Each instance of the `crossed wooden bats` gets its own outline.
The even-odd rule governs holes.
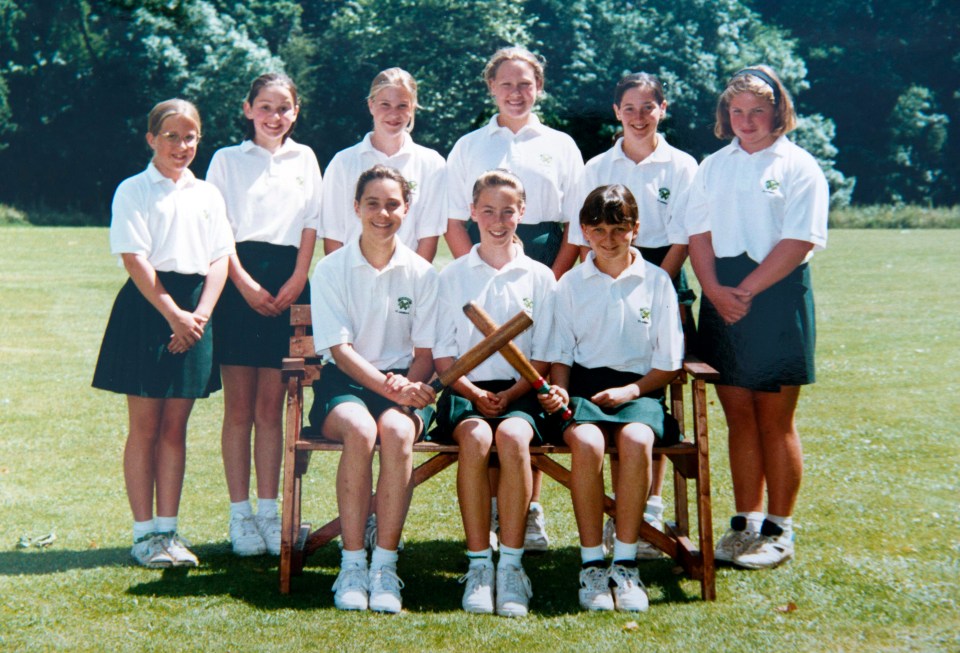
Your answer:
[[[486,337],[459,358],[433,382],[432,386],[436,392],[469,372],[498,351],[533,387],[539,394],[548,394],[551,388],[518,347],[511,340],[534,324],[529,315],[522,311],[500,326],[476,303],[468,302],[463,308],[464,313],[478,329]],[[572,412],[564,403],[560,410],[563,420],[572,419]]]

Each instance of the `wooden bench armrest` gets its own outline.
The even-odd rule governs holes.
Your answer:
[[[286,357],[282,359],[281,376],[284,383],[293,378],[303,379],[305,376],[305,359],[302,357]]]
[[[695,379],[700,379],[709,382],[715,382],[719,380],[719,372],[710,365],[691,355],[687,355],[684,360],[683,365],[683,371],[689,374]]]

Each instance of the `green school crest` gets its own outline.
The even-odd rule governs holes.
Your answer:
[[[416,180],[407,180],[408,185],[410,189],[411,193],[416,191],[418,184]]]
[[[658,202],[666,204],[670,197],[671,193],[670,189],[665,187],[658,188]]]
[[[651,313],[651,309],[645,307],[639,309],[639,319],[640,323],[645,324],[649,324],[651,320],[650,321]]]
[[[409,314],[411,308],[414,301],[408,297],[402,296],[397,299],[397,312],[403,314]]]
[[[780,187],[780,182],[773,179],[769,179],[764,182],[764,188],[765,192],[772,193],[776,192]]]
[[[551,165],[553,159],[551,155],[545,153],[541,153],[543,154],[540,154],[540,158],[541,162],[545,165]]]
[[[533,300],[527,296],[522,299],[522,303],[526,312],[532,313],[533,307]]]

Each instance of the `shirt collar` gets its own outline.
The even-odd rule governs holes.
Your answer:
[[[405,247],[401,241],[397,237],[395,251],[387,264],[382,270],[375,270],[363,255],[359,244],[360,236],[357,236],[348,243],[345,247],[347,256],[349,256],[349,268],[368,267],[379,274],[383,273],[395,267],[406,267],[410,262],[408,252],[413,253]]]
[[[410,153],[413,146],[413,141],[409,134],[405,132],[403,135],[403,143],[397,153],[391,156],[387,155],[373,146],[372,141],[373,132],[368,132],[358,146],[360,154],[371,153],[388,159]]]
[[[469,267],[485,267],[491,269],[497,274],[505,273],[515,268],[519,267],[526,270],[528,266],[521,261],[525,258],[522,250],[518,252],[516,257],[501,268],[502,269],[496,270],[481,258],[479,254],[479,244],[475,244],[467,254],[467,259]],[[513,247],[519,247],[516,243]]]
[[[168,182],[178,188],[191,186],[196,182],[196,178],[189,168],[183,170],[180,180],[176,182],[162,174],[151,161],[146,171],[149,180],[153,183]]]
[[[768,147],[754,154],[768,154],[781,157],[786,156],[790,143],[789,139],[785,135],[781,135]],[[738,137],[734,137],[729,146],[729,154],[740,153],[749,154],[740,146]]]
[[[252,153],[269,157],[277,157],[285,155],[292,150],[295,143],[292,139],[288,137],[283,142],[276,152],[272,153],[257,144],[252,140],[244,140],[240,145],[240,150],[245,153]]]
[[[612,279],[605,273],[599,270],[595,264],[595,256],[593,252],[589,252],[586,259],[579,267],[583,269],[583,274],[584,278],[597,277],[603,277],[609,279],[613,282],[621,281],[631,277],[635,277],[641,280],[645,277],[646,263],[642,257],[638,249],[631,247],[630,250],[634,255],[634,260],[616,279]]]
[[[515,134],[508,128],[498,124],[497,119],[499,114],[494,114],[488,123],[487,127],[488,133],[492,136],[504,131],[513,136],[518,136],[529,130],[536,135],[542,134],[546,129],[536,114],[531,112],[528,117],[527,123]]]
[[[616,159],[625,161],[633,165],[641,165],[649,163],[669,163],[671,158],[669,151],[670,147],[663,135],[658,133],[657,136],[657,143],[653,152],[641,162],[635,164],[626,154],[623,149],[624,140],[622,137],[617,140],[614,149]]]

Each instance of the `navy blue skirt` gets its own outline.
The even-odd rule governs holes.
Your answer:
[[[232,281],[228,279],[215,311],[218,327],[215,333],[214,352],[217,364],[280,369],[284,357],[288,355],[292,331],[289,308],[277,317],[262,316],[250,307]],[[292,246],[282,246],[256,241],[247,241],[236,244],[237,255],[243,267],[262,287],[275,296],[294,272],[299,249]],[[309,304],[309,281],[294,304]]]
[[[815,382],[814,353],[816,339],[814,301],[808,265],[802,264],[781,280],[753,299],[750,311],[744,318],[732,325],[725,324],[716,309],[705,295],[702,299],[698,329],[697,349],[699,357],[717,369],[720,374],[719,384],[741,387],[756,391],[778,392],[782,386],[793,386],[809,384]],[[760,264],[743,254],[737,257],[715,259],[718,281],[724,286],[735,287]]]
[[[166,320],[143,296],[129,278],[115,300],[104,335],[92,383],[93,387],[122,394],[154,398],[202,398],[221,388],[219,374],[214,373],[213,356],[213,319],[208,323],[200,340],[185,353],[173,354],[167,348],[172,332]],[[171,272],[157,272],[158,278],[177,305],[184,310],[194,311],[198,304],[205,279],[203,275],[187,275]]]

